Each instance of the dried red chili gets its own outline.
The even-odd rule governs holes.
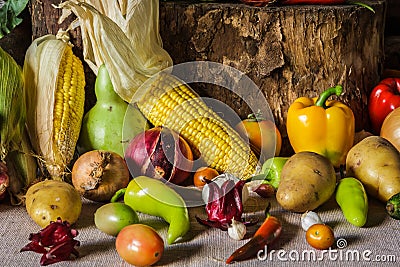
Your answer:
[[[48,226],[44,228],[37,233],[31,233],[29,237],[30,242],[21,249],[20,252],[27,251],[32,251],[38,253],[43,254],[40,263],[43,267],[44,266],[58,262],[69,260],[79,257],[79,253],[75,247],[79,246],[80,242],[74,239],[78,235],[78,231],[76,229],[72,229],[70,224],[66,221],[62,221],[59,217],[55,222],[51,222]]]

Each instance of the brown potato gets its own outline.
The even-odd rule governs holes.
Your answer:
[[[382,137],[378,136],[370,136],[357,143],[348,153],[346,160],[346,175],[355,177],[362,182],[368,194],[375,198],[376,198],[385,203],[393,195],[400,192],[400,155],[398,150],[388,141]]]
[[[327,201],[334,194],[336,183],[336,176],[334,168],[330,161],[325,157],[313,152],[300,152],[289,158],[289,159],[283,167],[281,174],[281,178],[276,195],[278,203],[286,210],[297,212],[301,212],[310,211],[315,209]]]

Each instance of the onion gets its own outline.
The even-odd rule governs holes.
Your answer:
[[[165,127],[155,127],[141,133],[131,140],[125,152],[125,159],[130,170],[133,176],[145,175],[154,178],[164,179],[175,184],[180,184],[189,177],[193,167],[193,154],[187,142],[177,133]]]
[[[391,143],[398,149],[396,150],[400,150],[400,108],[396,108],[387,115],[382,125],[381,130],[380,136],[386,139]]]
[[[9,178],[7,174],[7,168],[5,164],[0,161],[0,200],[4,199],[6,194],[6,190],[9,185]]]
[[[124,159],[119,154],[110,151],[96,150],[92,150],[81,155],[74,164],[72,171],[72,183],[75,188],[81,195],[87,199],[100,202],[108,202],[116,192],[120,189],[127,187],[130,179],[128,168]]]

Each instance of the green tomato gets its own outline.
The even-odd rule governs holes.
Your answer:
[[[109,203],[102,206],[97,209],[94,215],[94,219],[96,227],[101,231],[105,233],[113,236],[117,236],[121,229],[129,225],[138,223],[139,221],[137,214],[131,207],[123,203],[117,202],[113,203]]]

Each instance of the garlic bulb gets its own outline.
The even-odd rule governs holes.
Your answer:
[[[236,240],[240,240],[243,239],[246,233],[246,226],[241,222],[237,221],[234,219],[232,219],[232,223],[228,228],[228,233],[231,238]]]
[[[301,225],[304,231],[307,231],[309,227],[310,227],[315,224],[323,224],[322,220],[321,219],[317,213],[312,211],[308,211],[301,215]]]

